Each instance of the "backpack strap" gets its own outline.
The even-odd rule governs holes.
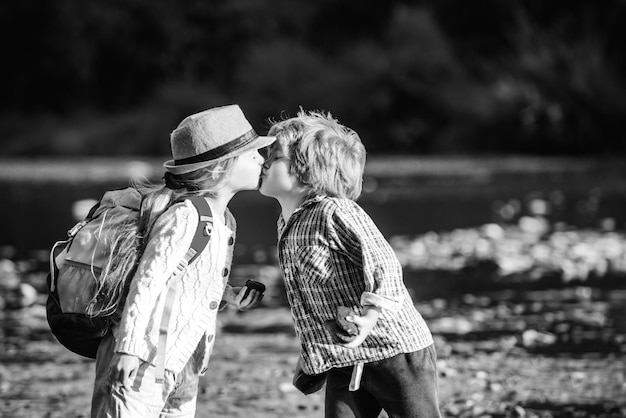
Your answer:
[[[205,198],[197,196],[186,198],[193,204],[197,211],[199,216],[199,223],[190,247],[190,250],[194,250],[195,254],[189,260],[188,264],[191,264],[200,254],[209,242],[213,226],[213,220],[211,208]]]
[[[190,246],[182,260],[180,261],[171,277],[167,292],[159,330],[159,341],[157,350],[156,367],[156,383],[163,383],[165,367],[165,362],[167,342],[167,332],[175,297],[177,282],[177,277],[181,275],[185,270],[202,252],[209,242],[213,225],[213,220],[210,206],[204,198],[198,196],[194,196],[184,199],[190,201],[196,209],[199,216],[199,220],[194,237]]]

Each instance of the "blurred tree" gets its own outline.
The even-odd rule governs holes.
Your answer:
[[[626,151],[619,124],[626,113],[625,55],[620,42],[626,30],[626,3],[620,0],[599,2],[554,0],[550,2],[536,0],[459,2],[451,0],[391,0],[385,3],[350,0],[322,0],[314,3],[301,0],[188,0],[183,4],[169,0],[113,0],[106,2],[24,0],[0,4],[0,40],[5,55],[3,100],[0,104],[0,137],[3,155],[62,154],[167,154],[167,135],[184,115],[215,105],[240,102],[256,128],[267,128],[267,118],[294,114],[299,107],[329,110],[360,133],[370,152],[456,153],[507,152],[577,154]]]
[[[618,76],[606,53],[608,43],[590,26],[572,26],[572,22],[568,19],[543,26],[529,16],[529,12],[519,9],[516,18],[515,30],[509,32],[511,43],[511,52],[502,55],[499,61],[492,64],[493,89],[498,105],[488,122],[495,125],[499,124],[508,141],[510,150],[532,153],[555,154],[561,153],[578,154],[617,151],[626,151],[626,146],[619,133],[619,121],[626,108],[624,79]],[[476,142],[477,148],[482,147],[494,150],[502,147],[497,137],[492,136],[488,139]]]

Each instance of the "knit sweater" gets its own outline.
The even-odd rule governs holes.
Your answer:
[[[156,222],[130,286],[120,324],[114,332],[116,339],[115,351],[136,356],[145,361],[155,365],[158,344],[160,323],[170,278],[190,246],[199,221],[197,211],[191,202],[185,201],[174,205],[161,215]],[[177,278],[175,298],[169,323],[165,363],[165,368],[176,373],[180,372],[192,356],[196,372],[204,374],[213,346],[218,308],[230,273],[236,230],[236,223],[228,208],[225,214],[226,224],[214,220],[210,241],[199,257]]]

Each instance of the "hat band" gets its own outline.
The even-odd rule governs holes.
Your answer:
[[[174,165],[176,166],[196,163],[214,160],[229,154],[253,142],[258,136],[254,129],[251,130],[236,138],[222,145],[195,156],[182,159],[178,159],[174,160]]]

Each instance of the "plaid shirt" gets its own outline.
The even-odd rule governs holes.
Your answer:
[[[301,341],[304,372],[314,375],[335,367],[344,367],[363,362],[379,361],[399,354],[413,352],[433,344],[432,336],[423,318],[417,311],[403,282],[401,267],[395,254],[374,223],[361,207],[351,200],[317,196],[304,202],[292,215],[286,224],[281,214],[278,221],[278,254],[297,335]],[[322,324],[326,321],[334,318],[337,305],[349,306],[360,314],[364,304],[379,306],[382,310],[376,325],[363,343],[355,349],[350,349],[334,343]]]

